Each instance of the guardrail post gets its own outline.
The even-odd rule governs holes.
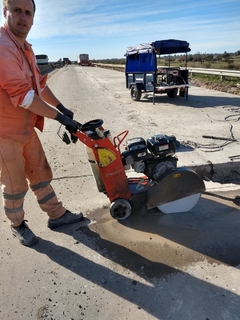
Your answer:
[[[221,81],[225,81],[225,76],[223,75],[220,76],[221,80]]]

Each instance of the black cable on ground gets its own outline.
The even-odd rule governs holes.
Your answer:
[[[219,198],[224,200],[231,201],[238,206],[240,206],[240,196],[236,196],[233,198],[231,198],[219,195],[209,192],[205,191],[203,194],[209,195],[215,197]]]

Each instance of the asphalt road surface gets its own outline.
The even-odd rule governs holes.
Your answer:
[[[39,238],[38,244],[31,248],[21,246],[11,233],[1,206],[0,297],[0,319],[21,320],[33,319],[62,320],[103,320],[107,319],[126,320],[146,319],[177,320],[240,320],[240,208],[230,200],[203,194],[196,206],[187,213],[164,214],[155,208],[147,211],[143,208],[135,209],[128,219],[119,222],[110,216],[108,197],[98,191],[87,160],[85,146],[79,141],[75,144],[66,145],[57,134],[60,125],[53,120],[46,119],[45,130],[39,134],[54,174],[53,186],[57,195],[67,208],[74,212],[83,211],[85,220],[74,225],[61,227],[53,231],[47,228],[47,216],[39,208],[31,192],[27,194],[25,204],[26,218],[30,227]],[[93,119],[103,119],[105,128],[110,130],[113,137],[127,129],[130,137],[148,137],[158,133],[173,134],[182,142],[191,141],[191,148],[179,154],[179,166],[198,166],[212,157],[225,167],[224,157],[239,154],[238,142],[215,149],[214,155],[201,148],[202,134],[206,128],[211,135],[219,134],[226,135],[229,128],[222,119],[227,111],[222,107],[235,108],[240,107],[240,97],[194,87],[189,89],[189,101],[182,98],[171,99],[166,96],[157,97],[154,106],[148,97],[139,102],[133,102],[125,85],[124,73],[98,68],[70,66],[50,73],[49,85],[65,106],[74,111],[76,120],[83,123]],[[231,199],[240,194],[238,182],[230,179],[238,177],[233,174],[219,184],[205,181],[208,192]],[[240,134],[238,125],[232,126],[237,140]]]

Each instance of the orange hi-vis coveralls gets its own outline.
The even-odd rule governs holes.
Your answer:
[[[23,209],[24,198],[30,186],[35,195],[41,210],[47,212],[50,219],[55,219],[63,215],[66,210],[57,198],[51,185],[52,177],[52,172],[37,134],[36,135],[35,126],[42,132],[44,124],[44,118],[33,113],[26,108],[21,106],[28,93],[35,93],[41,97],[41,91],[46,87],[46,77],[42,77],[36,64],[35,56],[30,44],[26,41],[25,44],[25,50],[19,45],[15,37],[7,27],[3,26],[0,30],[0,50],[1,54],[0,63],[0,182],[2,187],[4,210],[11,226],[19,226],[24,219],[24,207]],[[31,211],[37,211],[33,207]]]

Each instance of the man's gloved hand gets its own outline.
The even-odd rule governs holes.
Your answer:
[[[73,144],[74,142],[74,144],[78,141],[78,137],[72,134],[71,135],[71,140]]]
[[[74,113],[70,110],[66,108],[60,103],[55,107],[58,109],[58,110],[66,116],[67,116],[72,119],[73,119]]]
[[[69,116],[64,115],[58,112],[56,117],[54,119],[56,120],[66,127],[66,130],[68,130],[70,134],[75,133],[77,132],[78,126],[76,122],[72,120]]]

